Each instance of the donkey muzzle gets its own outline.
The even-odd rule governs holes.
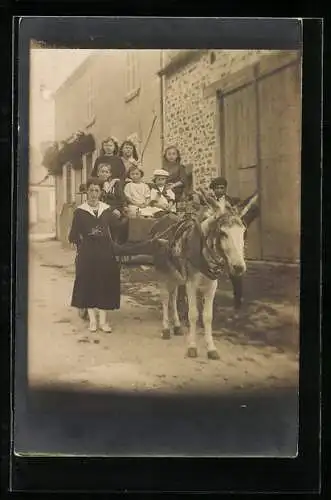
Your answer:
[[[239,276],[243,275],[246,271],[246,265],[244,264],[233,264],[229,266],[230,274],[234,276]]]

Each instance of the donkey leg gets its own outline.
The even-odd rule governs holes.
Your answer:
[[[186,289],[185,285],[179,285],[177,291],[177,310],[178,310],[181,321],[187,324],[188,322],[188,309],[187,296]]]
[[[208,358],[214,360],[219,359],[219,355],[215,346],[212,334],[213,305],[216,291],[217,287],[217,279],[209,282],[210,283],[204,294],[203,316],[203,320],[205,332],[205,337],[207,348]]]
[[[173,292],[171,298],[171,302],[173,318],[174,330],[174,335],[183,335],[183,331],[182,331],[179,317],[178,312],[177,303],[178,287],[176,287]]]
[[[167,288],[162,288],[161,293],[162,306],[163,316],[162,322],[163,326],[162,335],[162,339],[170,339],[169,317],[169,292]]]
[[[198,316],[197,301],[197,294],[196,296],[197,289],[194,282],[188,281],[186,287],[187,291],[188,303],[188,316],[189,322],[188,345],[188,349],[187,353],[188,357],[197,357],[196,336],[196,325]]]

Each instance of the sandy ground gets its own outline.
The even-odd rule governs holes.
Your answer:
[[[256,299],[245,308],[242,317],[236,321],[230,321],[231,305],[231,291],[227,282],[222,285],[215,301],[214,335],[221,359],[217,361],[208,360],[202,330],[198,336],[199,357],[195,359],[186,358],[186,337],[173,337],[169,342],[161,339],[161,310],[153,267],[122,268],[123,292],[121,310],[109,313],[114,332],[107,334],[102,332],[90,333],[85,322],[78,317],[77,311],[69,307],[73,282],[73,253],[68,250],[62,250],[58,242],[32,243],[29,273],[29,380],[32,385],[55,383],[78,384],[87,389],[91,387],[159,391],[170,391],[220,389],[295,384],[298,376],[298,357],[293,340],[298,333],[297,314],[294,304],[285,297],[282,304],[268,297]],[[246,291],[250,285],[250,281],[246,281]]]

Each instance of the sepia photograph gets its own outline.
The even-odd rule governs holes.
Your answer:
[[[78,49],[50,47],[37,41],[31,43],[29,54],[29,219],[27,356],[29,389],[34,413],[16,416],[15,453],[22,455],[296,457],[298,444],[299,369],[301,157],[301,50],[145,49]]]

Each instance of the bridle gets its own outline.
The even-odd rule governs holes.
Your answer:
[[[221,216],[213,222],[206,234],[204,234],[200,226],[201,238],[202,243],[201,246],[201,272],[209,278],[212,279],[217,279],[222,274],[223,274],[227,267],[227,259],[222,246],[221,240],[222,236],[221,237],[222,226],[220,222],[222,218],[234,218],[233,223],[237,223],[245,227],[245,225],[238,215],[234,214],[226,214]]]

